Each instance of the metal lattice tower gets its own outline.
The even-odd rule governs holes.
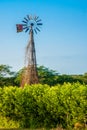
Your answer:
[[[15,25],[17,26],[17,32],[21,32],[21,31],[25,30],[25,32],[29,31],[29,40],[28,44],[26,48],[25,61],[25,70],[22,76],[21,87],[24,87],[25,84],[34,84],[39,83],[38,75],[37,70],[36,55],[35,49],[34,36],[34,31],[37,35],[37,31],[40,31],[40,28],[42,24],[41,21],[42,20],[38,18],[40,17],[34,16],[34,17],[27,15],[27,16],[28,17],[24,18],[23,22],[22,20],[23,24],[19,24]]]

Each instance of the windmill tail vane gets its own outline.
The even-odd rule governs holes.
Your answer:
[[[20,32],[24,31],[23,30],[23,25],[21,24],[16,24],[17,33]]]

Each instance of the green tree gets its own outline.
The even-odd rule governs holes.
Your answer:
[[[11,68],[13,68],[7,65],[2,65],[4,64],[0,65],[0,87],[12,85],[14,85],[14,82],[15,72],[11,71]]]
[[[50,69],[43,66],[40,66],[37,68],[38,70],[39,82],[42,84],[47,84],[51,86],[57,84],[57,79],[58,73],[56,71],[52,70],[50,70]]]
[[[0,65],[0,77],[2,77],[14,75],[14,72],[10,72],[12,71],[9,69],[13,68],[7,65],[2,65],[4,64]]]
[[[64,84],[65,81],[67,83],[68,82],[72,83],[79,82],[83,84],[83,83],[87,84],[87,73],[85,73],[82,75],[69,75],[63,74],[61,75],[55,71],[43,66],[38,66],[37,68],[39,80],[40,85],[41,84],[47,84],[51,86],[53,86],[57,84]],[[11,68],[13,68],[7,65],[0,65],[0,87],[5,86],[13,85],[14,86],[20,86],[21,78],[22,80],[22,75],[24,72],[25,68],[20,69],[18,72],[13,72],[12,73]]]
[[[50,70],[50,69],[43,66],[38,66],[37,68],[39,80],[40,85],[41,84],[47,84],[51,86],[57,84],[57,79],[58,73],[56,71],[52,70]],[[22,77],[23,71],[24,73],[25,68],[23,68],[17,72],[15,78],[15,83],[19,85],[17,86],[20,86],[20,82]]]
[[[23,68],[19,70],[15,75],[15,80],[14,81],[17,86],[20,86],[20,81],[21,83],[22,76],[24,72],[25,68]]]

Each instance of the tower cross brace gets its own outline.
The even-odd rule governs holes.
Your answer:
[[[39,83],[38,75],[37,71],[36,56],[35,48],[34,39],[34,31],[37,35],[37,31],[41,32],[40,31],[40,28],[42,24],[41,21],[38,16],[33,16],[27,15],[27,17],[24,17],[23,24],[16,24],[17,30],[17,32],[23,32],[21,31],[25,30],[25,32],[29,31],[29,40],[28,44],[26,48],[25,59],[25,68],[23,74],[22,73],[21,87],[24,87],[25,84],[34,84]]]
[[[29,33],[30,35],[30,39],[28,44],[26,48],[25,60],[25,64],[27,64],[27,67],[26,65],[25,70],[23,74],[22,79],[21,86],[24,86],[26,84],[35,84],[39,83],[38,75],[37,71],[36,56],[35,47],[33,34],[34,34],[31,26],[31,29]]]

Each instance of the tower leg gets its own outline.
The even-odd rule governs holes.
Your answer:
[[[36,67],[37,66],[32,65],[28,65],[23,74],[22,77],[21,87],[24,87],[25,84],[30,84],[28,85],[35,84],[39,83],[37,70]]]
[[[21,87],[24,87],[25,84],[30,84],[28,85],[32,84],[36,84],[39,83],[37,70],[36,63],[36,59],[35,48],[33,35],[33,31],[31,28],[30,35],[30,40],[28,46],[27,44],[26,53],[25,61],[27,64],[26,68],[22,76]]]

